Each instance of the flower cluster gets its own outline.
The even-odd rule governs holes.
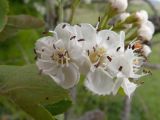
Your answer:
[[[45,74],[50,76],[57,84],[66,89],[72,88],[74,86],[78,83],[81,75],[85,75],[85,84],[86,88],[96,94],[101,95],[108,95],[112,94],[115,95],[118,91],[121,86],[127,96],[131,95],[139,85],[137,81],[141,77],[148,74],[148,72],[143,70],[142,66],[151,51],[150,47],[148,45],[148,41],[150,41],[154,32],[154,27],[152,23],[148,20],[148,15],[146,11],[142,10],[132,14],[123,12],[127,9],[128,4],[127,0],[109,0],[109,4],[113,13],[112,15],[111,12],[108,18],[100,21],[96,28],[90,24],[86,23],[75,25],[73,26],[67,23],[62,23],[57,25],[53,32],[52,30],[53,36],[44,37],[40,39],[36,42],[35,50],[37,59],[36,63],[40,71]],[[116,16],[118,14],[118,19],[112,22],[112,17]],[[111,21],[114,25],[110,26]],[[134,32],[133,30],[137,30]],[[107,25],[103,24],[106,23]]]

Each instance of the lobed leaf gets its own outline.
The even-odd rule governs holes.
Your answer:
[[[34,65],[29,65],[20,67],[16,66],[12,66],[2,65],[0,67],[0,95],[6,96],[7,97],[13,101],[19,106],[26,112],[30,114],[31,116],[37,120],[47,120],[53,120],[51,113],[50,113],[45,109],[43,105],[47,105],[47,106],[56,104],[60,101],[67,100],[65,101],[70,101],[70,97],[67,90],[64,89],[60,87],[49,77],[45,75],[40,75],[38,70],[36,66]],[[71,105],[69,105],[63,108],[60,106],[61,109],[60,112],[64,112]],[[59,107],[57,104],[57,108]],[[57,114],[57,113],[58,112],[54,113]]]

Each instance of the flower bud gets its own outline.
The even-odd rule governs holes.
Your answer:
[[[147,11],[143,10],[136,12],[135,15],[138,20],[138,21],[140,24],[148,20],[148,15]]]
[[[149,21],[147,21],[142,24],[141,25],[138,31],[139,36],[140,36],[145,40],[151,41],[149,40],[151,40],[155,29],[153,23]]]
[[[125,13],[121,13],[119,17],[121,21],[125,21],[130,15],[130,13],[124,12]]]
[[[126,10],[128,6],[128,0],[109,0],[110,4],[111,2],[112,7],[116,9],[118,12],[122,12]]]
[[[146,45],[143,45],[143,49],[142,49],[144,56],[147,56],[145,57],[149,56],[149,55],[152,51],[150,47]]]

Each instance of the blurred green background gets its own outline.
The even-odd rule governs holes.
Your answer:
[[[2,42],[0,39],[0,63],[1,65],[5,64],[10,65],[23,65],[33,63],[35,62],[34,58],[35,56],[33,51],[35,42],[39,38],[43,36],[44,28],[38,28],[36,29],[31,29],[19,30],[14,36],[10,37]],[[139,87],[136,91],[133,97],[132,103],[131,116],[131,120],[160,120],[160,70],[152,70],[152,75],[145,77],[141,78],[145,83]],[[120,94],[116,96],[98,96],[93,94],[85,89],[83,85],[83,81],[81,81],[81,84],[77,86],[77,92],[76,101],[72,107],[72,111],[75,114],[70,115],[70,120],[74,120],[82,116],[86,112],[91,110],[98,109],[102,110],[105,114],[105,120],[117,120],[121,119],[122,111],[124,108],[124,96]],[[44,18],[44,13],[46,5],[45,0],[9,0],[9,15],[17,15],[24,14],[31,15],[43,20]],[[105,4],[101,3],[95,3],[91,4],[81,4],[77,10],[75,15],[75,19],[74,23],[80,23],[85,22],[96,24],[99,16],[103,15],[105,8]],[[16,105],[5,98],[0,97],[0,120],[31,120],[31,118],[17,107]],[[154,36],[152,41],[157,43],[152,46],[152,53],[149,58],[149,63],[160,63],[160,48],[159,50],[160,44],[160,33]],[[141,2],[138,0],[135,2],[130,4],[128,10],[133,12],[142,9],[146,9],[151,17],[153,15],[153,11],[147,3]],[[160,2],[157,2],[156,6],[158,10],[157,10],[160,16]],[[0,35],[0,38],[4,35]]]

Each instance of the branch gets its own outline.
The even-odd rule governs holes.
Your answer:
[[[130,96],[130,99],[127,95],[124,100],[124,110],[122,112],[121,120],[130,120],[131,104],[132,98],[132,96]]]
[[[143,66],[144,66],[151,69],[160,69],[160,64],[156,64],[144,63]]]

